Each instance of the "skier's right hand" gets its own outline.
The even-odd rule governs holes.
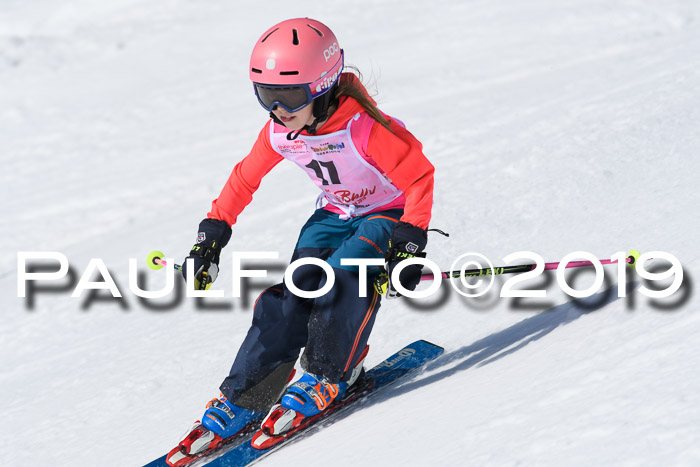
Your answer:
[[[187,267],[188,259],[193,258],[194,274],[195,281],[194,288],[198,290],[205,290],[209,288],[216,278],[218,274],[218,266],[221,249],[229,242],[231,235],[231,227],[225,222],[220,220],[206,218],[199,224],[199,228],[197,242],[192,248],[188,256],[183,263],[182,270],[183,276],[187,281]]]

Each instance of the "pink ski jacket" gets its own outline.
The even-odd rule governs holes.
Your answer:
[[[422,228],[427,229],[430,221],[433,198],[433,180],[434,168],[422,152],[422,144],[398,121],[389,117],[391,131],[369,117],[359,103],[351,97],[341,97],[337,109],[313,136],[303,131],[299,139],[330,135],[348,129],[357,154],[386,178],[387,182],[400,190],[402,195],[389,200],[386,204],[374,207],[371,212],[403,207],[404,213],[401,220]],[[261,131],[250,153],[236,165],[217,199],[213,201],[208,217],[225,221],[230,225],[235,224],[238,216],[250,202],[263,177],[285,158],[276,145],[275,134],[289,132],[284,127],[269,120]],[[347,215],[347,211],[333,204],[333,200],[327,196],[329,203],[324,208],[330,211]],[[343,73],[340,80],[352,80],[361,87],[359,80],[353,73]],[[352,125],[354,119],[358,124]]]

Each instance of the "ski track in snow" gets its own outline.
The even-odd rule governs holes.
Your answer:
[[[482,300],[467,300],[448,290],[441,304],[419,311],[403,300],[384,303],[370,341],[369,365],[420,337],[445,347],[447,353],[411,381],[377,395],[339,421],[263,460],[260,465],[308,465],[308,459],[338,465],[700,465],[700,381],[697,235],[700,103],[700,4],[691,0],[650,1],[626,0],[444,1],[430,8],[419,2],[368,2],[339,5],[272,1],[263,13],[255,3],[126,0],[4,1],[0,17],[0,150],[2,198],[0,276],[3,315],[0,324],[0,413],[5,448],[0,453],[0,465],[141,465],[166,452],[215,395],[248,328],[256,287],[244,301],[231,299],[231,265],[224,263],[217,285],[227,293],[220,310],[201,310],[189,299],[170,309],[149,310],[129,291],[128,258],[137,258],[152,287],[163,285],[163,275],[143,269],[146,254],[158,248],[179,262],[190,248],[197,227],[236,162],[247,153],[266,118],[253,96],[246,69],[254,40],[275,21],[306,14],[332,26],[350,63],[361,68],[383,111],[401,118],[421,141],[437,172],[432,226],[451,232],[449,239],[431,235],[429,257],[446,269],[461,252],[477,251],[499,264],[510,253],[528,249],[553,262],[578,249],[603,257],[629,249],[669,251],[682,261],[687,285],[661,308],[640,294],[637,277],[627,299],[600,292],[577,306],[550,281],[547,299],[508,300],[490,294]],[[235,227],[232,245],[238,250],[280,252],[266,284],[280,281],[299,229],[312,210],[317,190],[292,165],[282,163],[270,173]],[[121,302],[70,298],[71,288],[36,295],[32,308],[17,296],[17,251],[60,251],[68,257],[77,281],[91,258],[102,258],[125,297]],[[592,282],[592,274],[568,275],[582,289]],[[607,286],[616,291],[615,269],[609,268]],[[542,277],[528,283],[531,288],[543,287]]]

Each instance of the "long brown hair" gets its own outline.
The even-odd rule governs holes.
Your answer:
[[[356,80],[339,80],[337,89],[335,93],[336,99],[343,96],[351,97],[356,100],[371,117],[391,132],[389,121],[378,109],[373,101],[369,96],[363,86]],[[362,82],[362,74],[357,68],[350,66],[346,66],[345,69],[349,69],[356,75],[360,82]]]

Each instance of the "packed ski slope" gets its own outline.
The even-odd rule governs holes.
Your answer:
[[[577,307],[553,280],[533,279],[523,285],[548,290],[546,299],[498,299],[497,289],[480,299],[465,299],[443,284],[443,295],[411,303],[403,299],[384,303],[370,341],[369,366],[407,343],[422,338],[444,346],[446,355],[405,385],[390,389],[333,425],[263,461],[261,465],[633,465],[700,465],[700,318],[697,288],[700,273],[697,175],[700,171],[700,4],[694,0],[586,0],[480,1],[292,2],[161,1],[3,0],[0,8],[0,174],[2,196],[0,276],[0,416],[3,442],[0,465],[138,466],[166,452],[215,395],[246,332],[258,285],[238,299],[231,298],[231,269],[225,258],[217,286],[226,296],[199,306],[190,298],[159,300],[160,308],[143,304],[129,289],[129,258],[137,258],[149,288],[162,286],[164,275],[145,268],[145,255],[157,248],[180,262],[194,241],[197,227],[236,162],[246,154],[267,117],[252,94],[247,69],[252,44],[266,27],[289,17],[310,16],[333,27],[350,63],[362,70],[383,110],[400,118],[421,141],[437,172],[433,226],[449,232],[451,237],[430,236],[429,257],[446,269],[462,253],[479,252],[500,266],[507,254],[529,249],[552,262],[580,249],[604,258],[629,249],[670,252],[682,262],[686,285],[670,298],[655,302],[640,294],[641,279],[631,276],[629,297],[617,299],[616,268],[606,268],[607,286]],[[279,251],[280,259],[257,284],[279,282],[301,226],[312,210],[317,189],[292,164],[280,164],[267,178],[234,229],[229,251]],[[74,279],[22,299],[17,292],[19,251],[57,251],[67,256]],[[113,301],[107,291],[70,298],[91,257],[103,260],[124,297]],[[570,276],[580,290],[593,283],[592,272]]]

